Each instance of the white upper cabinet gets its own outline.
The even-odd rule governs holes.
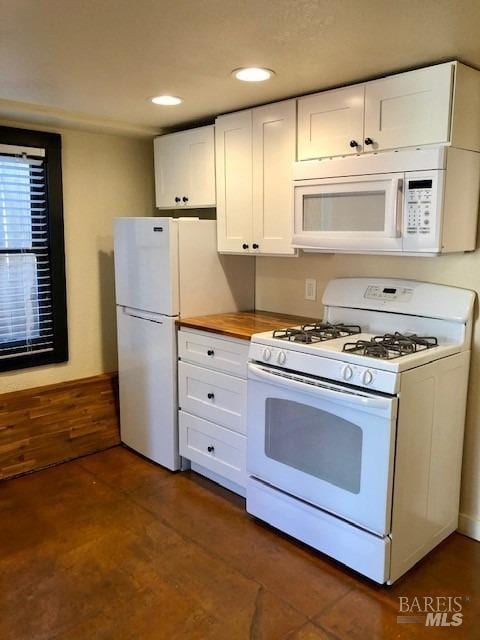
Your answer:
[[[156,194],[156,206],[160,208],[164,207],[169,208],[180,206],[183,185],[185,181],[184,176],[182,162],[183,151],[181,143],[182,138],[180,134],[173,134],[160,137],[154,139],[155,190]]]
[[[363,143],[364,111],[364,85],[351,86],[308,96],[298,100],[298,158],[302,160],[359,153],[362,149]]]
[[[293,230],[293,194],[292,171],[296,153],[296,105],[294,99],[223,116],[216,119],[217,228],[218,238],[218,251],[225,253],[236,253],[286,255],[295,255],[295,250],[290,246]]]
[[[298,99],[298,160],[339,156],[434,144],[447,144],[474,151],[480,151],[480,73],[458,62],[450,62],[399,74],[361,84],[303,97]]]
[[[214,125],[207,126],[157,137],[154,142],[156,205],[159,208],[191,208],[214,207],[216,203],[215,192],[215,166]]]
[[[253,110],[253,239],[252,248],[257,253],[292,255],[296,252],[290,245],[294,227],[293,218],[293,181],[292,170],[296,155],[296,104],[294,99],[282,102],[271,104]]]
[[[252,237],[252,111],[248,110],[218,117],[215,126],[217,205],[217,226],[218,252],[247,253],[251,251]]]
[[[420,145],[445,143],[449,141],[450,131],[450,116],[454,67],[450,64],[444,64],[433,67],[417,70],[370,82],[365,85],[365,146],[371,140],[370,147],[372,151]]]

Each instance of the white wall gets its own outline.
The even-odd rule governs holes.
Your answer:
[[[258,309],[307,315],[320,318],[322,314],[321,298],[325,285],[331,278],[351,276],[381,276],[402,277],[468,288],[480,293],[480,249],[473,253],[445,256],[434,258],[414,258],[341,255],[305,254],[298,259],[257,258],[256,277],[256,305]],[[461,509],[461,528],[480,538],[480,325],[477,304],[473,344],[464,456]],[[317,302],[304,301],[305,280],[308,276],[317,280]]]
[[[49,129],[62,134],[63,187],[69,345],[70,358],[68,363],[8,372],[0,375],[0,393],[77,379],[116,370],[117,366],[116,356],[112,222],[116,215],[152,215],[154,211],[153,194],[153,140],[67,129]],[[42,129],[25,124],[2,122],[6,126]]]

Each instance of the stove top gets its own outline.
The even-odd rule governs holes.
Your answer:
[[[249,362],[268,367],[302,373],[386,393],[398,393],[402,373],[469,350],[474,293],[466,290],[420,282],[394,279],[340,278],[328,283],[322,298],[325,320],[312,321],[307,324],[258,333],[252,336],[249,348]]]
[[[403,334],[399,332],[387,333],[381,336],[375,336],[369,340],[361,339],[354,342],[345,342],[342,348],[342,352],[380,359],[389,360],[409,355],[438,346],[438,338],[431,336],[419,336],[415,334]]]
[[[304,365],[305,358],[326,358],[353,365],[397,373],[461,351],[461,344],[444,336],[435,337],[430,334],[412,331],[394,331],[373,333],[358,325],[343,323],[320,323],[315,323],[256,334],[251,339],[251,358],[286,368],[293,368],[300,371]],[[288,353],[297,354],[294,361]],[[319,327],[325,327],[327,331],[319,331]],[[267,357],[263,356],[266,347]]]
[[[297,342],[307,344],[311,344],[362,333],[361,327],[357,325],[346,325],[342,323],[334,324],[319,322],[315,322],[292,328],[280,329],[273,331],[272,338],[292,342]]]

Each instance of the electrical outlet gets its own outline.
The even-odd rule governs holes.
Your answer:
[[[316,299],[316,280],[312,278],[307,278],[305,281],[305,299],[308,300],[315,301]]]

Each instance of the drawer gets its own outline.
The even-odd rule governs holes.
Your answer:
[[[246,434],[246,391],[247,381],[239,378],[181,361],[178,368],[179,394],[179,407],[185,411],[210,421],[220,424],[237,432]]]
[[[220,426],[184,412],[179,411],[179,444],[180,454],[186,458],[241,486],[246,487],[246,437]]]
[[[247,363],[249,343],[241,341],[219,338],[211,333],[200,333],[188,331],[181,329],[178,334],[178,349],[179,357],[183,360],[209,367],[244,378],[247,378]]]

